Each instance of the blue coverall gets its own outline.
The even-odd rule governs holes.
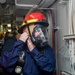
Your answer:
[[[35,47],[31,52],[28,50],[27,44],[20,40],[18,40],[9,51],[10,52],[4,52],[3,56],[2,54],[2,60],[1,58],[0,65],[1,65],[5,67],[7,71],[12,72],[14,71],[12,70],[14,70],[16,66],[16,62],[18,61],[19,57],[19,55],[22,49],[23,50],[24,48],[25,54],[25,62],[23,68],[23,72],[22,70],[23,74],[24,75],[53,75],[51,74],[55,69],[55,57],[53,51],[53,49],[48,45],[46,45],[43,49],[42,47],[42,51],[40,47],[39,49]]]

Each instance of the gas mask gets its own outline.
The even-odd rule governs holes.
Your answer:
[[[47,45],[47,40],[45,36],[45,28],[47,28],[41,25],[36,25],[34,29],[33,30],[31,37],[31,39],[34,45],[36,45],[38,47],[45,47],[43,46]]]

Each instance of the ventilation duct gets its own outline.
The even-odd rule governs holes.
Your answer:
[[[36,5],[41,5],[41,7],[45,7],[46,8],[50,6],[55,0],[15,0],[15,3],[16,7],[22,8],[20,7],[24,8],[23,7],[26,9],[30,8]]]

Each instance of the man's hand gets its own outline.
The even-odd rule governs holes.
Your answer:
[[[35,46],[32,42],[30,38],[28,38],[27,43],[29,50],[32,51],[35,47]]]
[[[28,40],[29,35],[25,32],[23,33],[22,33],[19,39],[23,41],[24,42],[26,42],[27,38]]]

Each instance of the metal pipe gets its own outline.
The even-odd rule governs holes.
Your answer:
[[[45,0],[42,0],[38,5],[34,5],[24,4],[19,4],[18,5],[17,0],[15,0],[15,5],[17,6],[26,7],[30,7],[31,8],[29,12],[31,12],[31,11],[39,9],[40,10],[46,10],[55,9],[53,8],[40,8],[45,2]]]
[[[53,9],[55,8],[37,8],[43,10],[48,10]]]
[[[32,7],[33,8],[35,6],[41,7],[45,2],[45,0],[42,0],[38,5],[34,5],[26,4],[19,4],[18,5],[17,0],[15,0],[15,5],[18,6],[28,7]]]
[[[35,5],[23,4],[19,4],[18,5],[17,0],[15,0],[15,5],[17,6],[28,7],[33,7]]]
[[[40,7],[44,4],[46,0],[42,0],[38,5],[38,7]]]

